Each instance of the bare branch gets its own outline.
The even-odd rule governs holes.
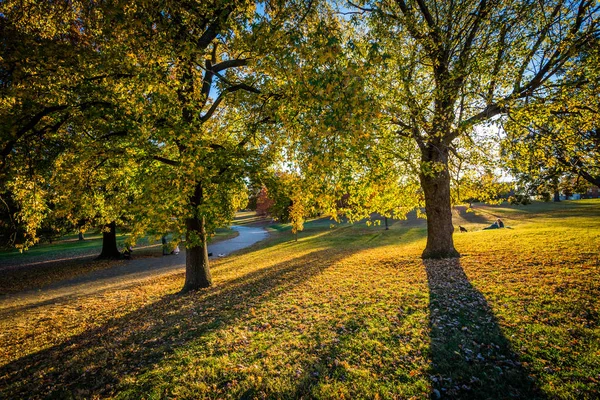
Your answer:
[[[417,0],[417,3],[426,23],[427,23],[428,26],[435,34],[439,39],[438,32],[438,28],[435,21],[434,21],[430,12],[427,6],[424,2],[423,0]]]
[[[203,105],[204,107],[208,101],[210,91],[212,84],[214,73],[212,69],[212,62],[208,58],[205,62],[205,73],[203,78],[202,85],[201,94],[204,100]]]
[[[578,9],[578,13],[575,22],[566,37],[572,40],[569,46],[558,46],[548,60],[545,65],[542,66],[538,72],[529,82],[524,88],[516,88],[521,90],[513,92],[513,97],[521,98],[531,94],[543,84],[546,80],[550,79],[571,56],[576,51],[584,44],[589,36],[585,35],[576,40],[573,39],[583,24],[583,16],[591,4],[582,0]]]
[[[482,21],[487,18],[488,8],[487,0],[481,0],[473,22],[464,44],[457,63],[458,72],[455,83],[459,83],[463,81],[466,73],[466,67],[467,61],[471,56],[471,52],[475,38],[476,38]]]
[[[214,19],[215,19],[212,24],[210,24],[206,30],[197,41],[197,45],[199,49],[206,49],[210,44],[218,35],[220,33],[223,24],[228,18],[233,11],[233,9],[235,2],[231,2],[231,4],[227,7],[225,7],[217,12]]]
[[[376,10],[372,8],[368,8],[360,6],[356,4],[351,1],[348,1],[348,3],[349,5],[358,9],[362,11],[361,15],[362,14],[366,12],[372,12],[376,11]]]
[[[505,43],[506,38],[508,31],[508,25],[502,25],[500,33],[500,38],[498,51],[492,72],[492,76],[490,84],[488,89],[488,93],[485,101],[489,104],[493,101],[493,95],[496,88],[496,78],[500,71],[506,48]]]

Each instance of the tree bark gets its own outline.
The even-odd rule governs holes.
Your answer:
[[[118,259],[122,258],[122,254],[118,251],[116,236],[116,224],[114,221],[106,225],[106,228],[109,230],[103,232],[103,238],[102,249],[101,254],[96,258],[101,259]]]
[[[197,214],[197,207],[203,203],[203,195],[202,186],[199,182],[196,186],[194,194],[191,196],[190,201],[194,211],[194,215],[186,220],[186,239],[187,243],[186,250],[186,274],[184,286],[182,289],[182,293],[209,287],[212,285],[212,279],[209,267],[207,240],[205,226],[205,217]]]
[[[82,231],[79,231],[78,236],[78,240],[81,241],[85,240],[84,235]]]
[[[558,190],[557,190],[555,191],[554,192],[553,200],[554,202],[558,202],[562,201],[560,199],[560,194]]]
[[[422,167],[420,175],[421,186],[424,192],[427,221],[427,245],[422,255],[423,259],[440,258],[452,258],[461,256],[454,247],[453,238],[454,228],[452,222],[450,187],[450,177],[448,169],[448,159],[449,151],[447,146],[439,143],[422,146]]]

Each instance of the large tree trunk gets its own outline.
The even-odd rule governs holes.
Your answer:
[[[421,257],[426,258],[452,258],[460,256],[454,247],[453,238],[454,229],[452,221],[450,190],[450,177],[448,169],[448,147],[441,144],[430,144],[422,147],[422,167],[420,175],[421,186],[424,192],[427,221],[427,245]]]
[[[204,216],[197,215],[197,207],[202,204],[203,198],[202,185],[198,183],[193,194],[190,199],[191,204],[194,210],[194,215],[186,220],[186,272],[185,283],[182,292],[187,292],[193,290],[210,287],[212,284],[212,279],[209,266],[207,240],[206,239],[205,221]]]
[[[122,256],[118,249],[117,245],[116,234],[116,224],[114,221],[106,225],[106,228],[109,230],[103,232],[103,238],[102,249],[101,253],[98,257],[98,259],[118,259],[122,258]]]

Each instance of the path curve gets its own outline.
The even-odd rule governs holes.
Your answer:
[[[107,289],[118,289],[146,279],[153,278],[169,273],[181,272],[185,271],[185,250],[180,254],[153,258],[133,259],[111,268],[92,272],[88,274],[71,279],[54,283],[38,290],[31,290],[13,294],[0,298],[0,315],[12,310],[34,307],[38,305],[57,302],[65,298],[92,294]],[[208,245],[208,251],[213,253],[212,259],[226,256],[234,252],[250,246],[266,238],[268,234],[265,228],[240,226],[233,225],[232,229],[238,231],[239,235],[234,238]]]

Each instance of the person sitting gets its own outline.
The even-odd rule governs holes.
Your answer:
[[[122,254],[123,258],[127,259],[131,259],[132,251],[132,247],[133,246],[129,245],[125,247],[125,248],[122,252]]]
[[[504,228],[504,224],[502,220],[498,218],[496,221],[489,226],[483,229],[484,230],[495,229]]]

